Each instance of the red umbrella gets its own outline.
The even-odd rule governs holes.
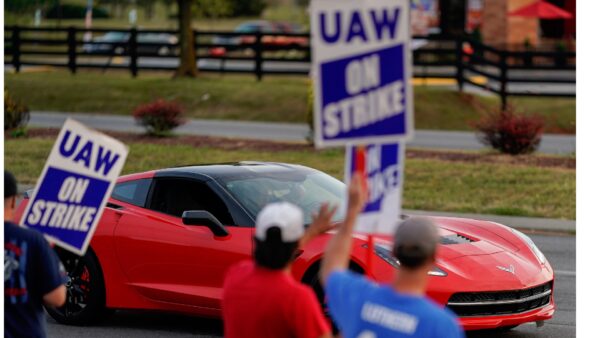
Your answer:
[[[572,14],[554,5],[544,1],[540,0],[515,10],[509,13],[509,16],[532,17],[543,19],[568,19],[572,18]]]

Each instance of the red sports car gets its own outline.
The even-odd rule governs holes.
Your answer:
[[[221,316],[220,303],[224,275],[230,265],[251,256],[254,219],[263,206],[271,201],[286,200],[299,205],[305,212],[307,225],[312,211],[325,201],[341,205],[345,188],[342,182],[319,171],[302,166],[279,163],[243,162],[173,168],[128,175],[120,178],[106,207],[86,255],[81,258],[60,249],[56,249],[70,276],[67,304],[60,309],[49,309],[50,316],[63,324],[86,324],[98,318],[108,309],[143,309],[178,312],[203,316]],[[442,234],[436,268],[430,272],[429,297],[456,312],[465,329],[510,328],[523,323],[550,319],[554,312],[553,287],[554,275],[549,263],[531,240],[522,233],[497,223],[455,218],[435,218]],[[324,234],[307,245],[297,258],[293,268],[294,277],[312,286],[320,299],[324,299],[317,275],[320,261],[330,234]],[[380,236],[376,240],[371,277],[378,281],[389,281],[398,263],[390,253],[390,237]],[[351,268],[364,274],[368,252],[365,237],[357,234],[353,244]],[[27,202],[26,198],[19,208],[18,218]],[[335,217],[340,220],[342,211]]]

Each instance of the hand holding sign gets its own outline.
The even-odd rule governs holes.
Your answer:
[[[368,186],[366,182],[366,176],[362,173],[355,173],[352,178],[348,190],[348,206],[349,212],[358,212],[362,211],[365,205],[368,200]]]
[[[33,228],[41,232],[54,243],[68,250],[81,255],[85,253],[108,198],[125,162],[128,151],[126,146],[117,140],[90,129],[69,118],[65,123],[52,149],[41,176],[20,222],[27,227]]]

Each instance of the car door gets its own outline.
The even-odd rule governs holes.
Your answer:
[[[143,207],[128,205],[120,210],[122,214],[115,231],[115,248],[118,259],[131,286],[146,297],[159,301],[219,309],[224,275],[229,267],[242,259],[250,257],[252,248],[251,228],[233,225],[235,212],[223,200],[206,182],[196,179],[176,177],[162,177],[153,179],[148,198]],[[230,234],[225,237],[216,237],[208,227],[195,225],[184,225],[181,216],[182,212],[187,210],[205,210],[210,212],[225,225]]]

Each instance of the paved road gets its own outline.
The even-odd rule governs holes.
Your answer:
[[[308,132],[308,127],[304,124],[251,122],[191,119],[188,123],[176,129],[176,133],[239,138],[258,139],[280,141],[304,142]],[[143,132],[143,128],[135,124],[132,117],[126,116],[74,113],[48,112],[37,111],[31,113],[30,126],[61,127],[67,117],[72,117],[91,127],[102,130],[130,132]],[[468,132],[417,130],[414,139],[407,145],[416,148],[450,149],[459,150],[480,150],[485,148],[477,139],[474,133]],[[574,154],[576,150],[575,136],[559,135],[552,135],[548,134],[543,136],[539,151],[543,153],[554,154]]]
[[[222,324],[219,320],[190,317],[181,315],[126,311],[118,311],[101,325],[90,327],[71,327],[58,324],[49,318],[48,323],[49,337],[84,337],[88,338],[103,337],[139,337],[143,338],[158,337],[222,337]],[[520,326],[508,333],[490,332],[478,332],[470,333],[468,337],[475,337],[552,338],[566,338],[575,337],[576,328],[575,309],[576,282],[575,261],[575,236],[555,236],[531,235],[533,239],[546,255],[556,271],[555,290],[555,298],[557,305],[557,311],[553,319],[549,321],[541,328],[536,328],[534,324],[527,324]]]

